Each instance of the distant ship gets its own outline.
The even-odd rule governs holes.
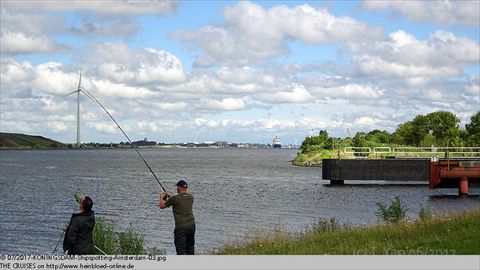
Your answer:
[[[281,138],[277,136],[276,135],[273,141],[273,148],[281,148]]]

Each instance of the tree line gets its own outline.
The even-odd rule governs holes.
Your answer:
[[[318,136],[305,137],[300,148],[300,152],[304,154],[315,151],[339,149],[346,147],[364,147],[387,146],[404,146],[429,147],[433,145],[439,147],[480,147],[480,110],[470,118],[470,122],[461,127],[459,118],[455,114],[445,111],[438,111],[423,115],[417,115],[414,119],[405,122],[398,125],[395,131],[391,133],[385,130],[380,130],[376,129],[369,132],[358,132],[352,137],[340,138],[330,137],[326,130],[321,130]]]

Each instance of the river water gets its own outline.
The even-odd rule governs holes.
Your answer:
[[[425,184],[390,184],[379,182],[366,182],[341,186],[330,186],[327,181],[321,180],[321,168],[308,168],[291,166],[290,161],[295,157],[296,149],[145,149],[142,153],[164,186],[171,191],[175,191],[175,183],[182,178],[189,183],[189,191],[195,196],[194,213],[197,225],[196,246],[197,253],[208,253],[227,243],[235,243],[276,228],[293,232],[301,232],[321,219],[334,217],[341,222],[357,226],[365,226],[379,222],[375,215],[378,203],[389,204],[397,195],[407,208],[409,219],[416,219],[422,205],[438,213],[461,211],[480,207],[479,189],[470,189],[470,193],[475,195],[465,199],[456,198],[457,189],[429,190]],[[159,185],[133,150],[0,151],[0,254],[32,254],[51,253],[65,225],[73,212],[78,212],[78,205],[73,199],[74,193],[86,194],[93,199],[96,216],[113,222],[118,230],[124,230],[130,226],[143,234],[146,246],[162,248],[169,254],[174,254],[173,234],[174,224],[171,209],[159,210],[158,202]]]

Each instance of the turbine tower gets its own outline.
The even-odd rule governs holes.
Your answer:
[[[74,91],[64,96],[72,95],[71,94],[77,93],[77,126],[76,145],[78,147],[80,147],[80,92],[82,91],[81,88],[81,80],[83,68],[82,70],[81,68],[80,73],[79,80],[77,90]]]

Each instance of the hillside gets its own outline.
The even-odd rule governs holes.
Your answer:
[[[40,136],[36,136],[23,134],[11,133],[0,133],[0,149],[21,149],[44,148],[59,148],[66,147],[66,145],[60,142],[47,138]]]

